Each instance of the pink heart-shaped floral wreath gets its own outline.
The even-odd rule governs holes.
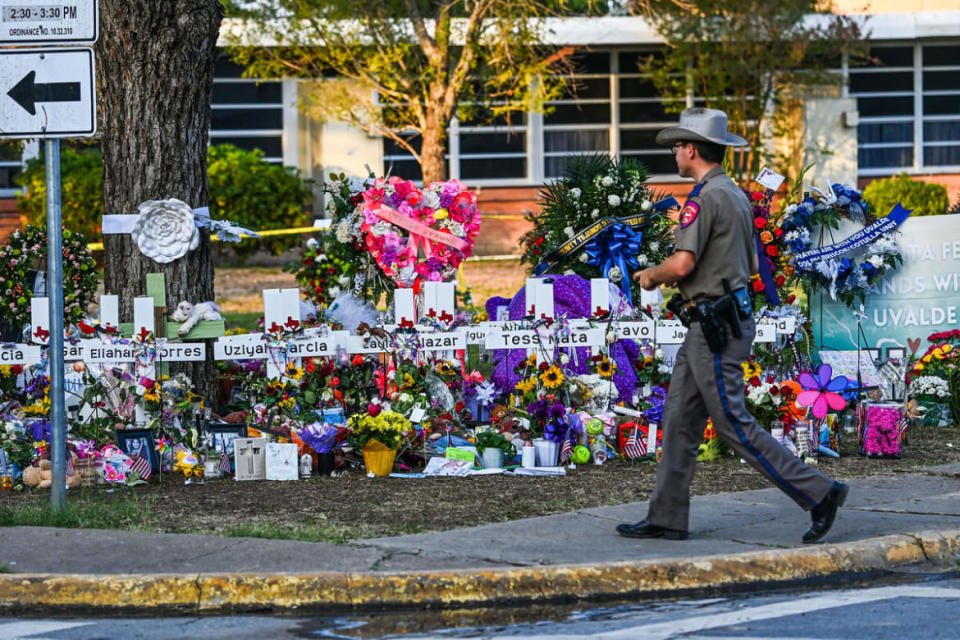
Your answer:
[[[402,287],[413,287],[419,280],[444,281],[452,279],[462,261],[471,255],[481,221],[476,194],[470,191],[459,181],[435,182],[424,188],[419,188],[412,182],[393,177],[387,179],[379,178],[362,195],[363,222],[361,228],[366,246],[385,275]]]

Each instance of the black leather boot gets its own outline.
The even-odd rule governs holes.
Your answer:
[[[849,486],[836,481],[828,494],[811,512],[812,524],[810,528],[803,536],[803,542],[808,544],[816,542],[826,535],[834,523],[838,509],[844,504],[849,491]]]
[[[670,540],[686,540],[688,537],[688,532],[684,530],[678,530],[670,529],[651,524],[645,520],[634,524],[619,524],[616,529],[620,536],[636,538],[664,538]]]

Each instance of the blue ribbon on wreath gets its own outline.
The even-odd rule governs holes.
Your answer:
[[[765,296],[772,307],[780,307],[780,301],[775,279],[772,272],[769,259],[765,253],[762,241],[760,239],[759,235],[755,234],[755,241],[758,258],[759,276],[764,285],[764,292]]]
[[[639,267],[637,258],[642,240],[642,233],[621,222],[617,222],[592,239],[586,246],[585,251],[588,257],[587,264],[601,268],[602,273],[607,277],[610,270],[615,266],[619,268],[621,275],[620,287],[632,306],[632,298],[630,282],[631,272]]]

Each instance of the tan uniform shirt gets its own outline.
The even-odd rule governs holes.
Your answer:
[[[756,248],[754,238],[752,210],[746,195],[718,166],[708,172],[694,190],[681,212],[681,222],[676,232],[675,251],[684,250],[695,254],[696,266],[688,277],[677,284],[684,299],[699,300],[724,295],[723,278],[728,281],[732,290],[749,285]]]

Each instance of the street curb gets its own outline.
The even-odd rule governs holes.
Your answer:
[[[62,613],[84,611],[136,612],[171,611],[201,613],[276,610],[342,611],[352,609],[409,609],[467,607],[647,596],[675,596],[690,592],[728,591],[835,577],[853,577],[922,563],[947,570],[960,567],[960,529],[888,536],[834,545],[686,559],[485,570],[388,573],[246,574],[202,574],[197,576],[153,575],[16,575],[0,575],[0,605],[5,611]]]

